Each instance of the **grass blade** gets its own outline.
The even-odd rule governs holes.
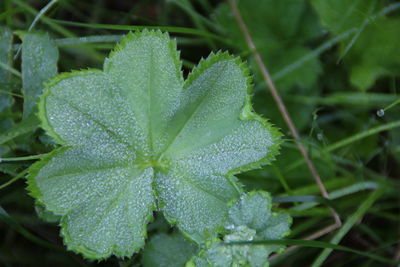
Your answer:
[[[223,245],[292,245],[294,246],[305,247],[322,248],[332,250],[336,250],[353,253],[361,256],[366,257],[384,263],[393,265],[397,263],[395,261],[382,257],[371,253],[353,249],[347,247],[334,244],[326,242],[309,240],[285,239],[283,240],[267,240],[247,241],[235,242],[223,243]]]
[[[381,196],[384,191],[384,187],[380,187],[375,191],[371,194],[368,197],[360,206],[355,213],[350,216],[339,230],[331,240],[331,244],[337,245],[342,239],[350,230],[359,219],[364,216],[364,215],[377,199]],[[317,267],[321,266],[326,259],[334,248],[325,248],[322,252],[317,258],[312,265],[312,267]],[[364,253],[363,257],[369,255],[369,257],[372,255],[375,257],[373,259],[380,261],[377,257],[379,256],[368,253]],[[388,263],[390,262],[385,262]]]

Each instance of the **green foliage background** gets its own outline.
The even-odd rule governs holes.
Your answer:
[[[140,26],[160,28],[176,38],[186,73],[211,51],[228,50],[247,60],[253,71],[255,88],[253,99],[255,110],[271,120],[286,135],[280,154],[272,165],[240,175],[240,181],[245,184],[246,190],[261,189],[271,192],[275,210],[283,209],[293,217],[291,239],[301,239],[333,223],[328,207],[332,204],[345,223],[344,227],[321,238],[321,241],[336,243],[394,260],[400,256],[398,243],[400,216],[399,180],[400,174],[400,124],[398,91],[400,70],[400,1],[385,0],[239,0],[238,6],[260,53],[271,73],[295,123],[298,128],[331,197],[330,202],[320,200],[318,190],[257,68],[231,12],[224,1],[199,0],[139,1],[93,1],[61,0],[53,3],[51,7],[35,24],[32,31],[47,34],[40,40],[32,40],[32,58],[20,53],[19,45],[28,43],[30,36],[27,32],[37,15],[49,2],[40,0],[1,0],[0,8],[0,158],[9,158],[43,154],[54,149],[54,142],[41,130],[31,108],[41,90],[41,81],[54,75],[58,58],[58,72],[90,67],[100,68],[105,57],[123,34]],[[25,170],[34,162],[35,156],[24,160],[0,162],[0,265],[9,266],[44,266],[140,266],[143,257],[148,264],[152,247],[169,247],[155,241],[165,234],[172,244],[179,239],[160,216],[149,227],[149,246],[141,253],[128,260],[112,258],[101,263],[84,261],[80,256],[65,251],[56,224],[43,221],[39,217],[51,221],[57,220],[36,206],[25,190]],[[339,251],[328,252],[317,248],[302,247],[270,260],[271,266],[309,266],[311,261],[317,266],[379,266],[383,264],[358,255]],[[19,76],[23,68],[33,69],[30,77]],[[192,248],[184,250],[189,254]]]

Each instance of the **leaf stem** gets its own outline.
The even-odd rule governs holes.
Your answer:
[[[3,162],[22,161],[28,160],[32,160],[39,159],[49,154],[37,154],[39,155],[34,155],[18,157],[1,158],[0,159],[0,163]]]

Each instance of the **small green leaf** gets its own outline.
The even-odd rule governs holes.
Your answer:
[[[168,235],[163,233],[155,235],[149,240],[144,249],[142,263],[144,267],[167,267],[182,266],[192,257],[196,250],[196,246],[192,243],[186,240],[179,234],[176,232],[170,235]]]
[[[34,109],[39,96],[42,92],[46,81],[57,73],[58,50],[55,44],[47,34],[31,33],[25,33],[19,32],[20,35],[23,41],[22,44],[22,78],[23,86],[22,91],[24,95],[24,107],[23,118],[26,119],[35,111]]]
[[[157,206],[171,224],[176,224],[187,237],[199,243],[223,229],[223,223],[227,216],[229,202],[238,197],[237,185],[231,175],[267,164],[277,152],[280,134],[267,122],[252,111],[249,94],[251,89],[248,71],[240,60],[225,53],[211,54],[206,60],[202,60],[184,82],[175,41],[171,41],[168,34],[152,31],[129,33],[105,61],[104,70],[89,70],[60,74],[49,82],[39,104],[39,114],[43,127],[61,147],[31,167],[28,183],[31,194],[49,211],[61,216],[62,235],[67,246],[88,258],[97,259],[105,258],[113,254],[121,257],[129,256],[143,247],[146,234],[146,226]]]
[[[268,266],[267,259],[270,253],[278,251],[284,247],[277,245],[259,245],[251,244],[247,245],[239,244],[229,244],[231,243],[238,242],[264,240],[276,240],[288,235],[291,222],[290,215],[283,213],[275,213],[271,211],[271,199],[269,194],[265,192],[259,191],[243,195],[239,201],[229,209],[229,216],[226,227],[228,233],[224,236],[223,241],[216,238],[212,239],[207,243],[206,248],[190,261],[187,265],[220,267],[229,266],[250,266],[254,267],[261,266]],[[208,264],[204,264],[207,260]]]

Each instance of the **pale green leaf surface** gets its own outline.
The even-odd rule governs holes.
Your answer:
[[[146,244],[143,254],[142,263],[144,267],[167,267],[184,266],[185,262],[189,260],[196,251],[196,246],[192,243],[186,240],[180,235],[175,232],[172,234],[168,235],[164,233],[158,234],[152,237]]]
[[[114,254],[121,257],[129,256],[143,246],[147,223],[157,205],[170,223],[176,224],[187,237],[200,243],[220,229],[227,216],[228,202],[238,197],[237,185],[229,177],[236,173],[263,165],[269,162],[277,152],[280,134],[263,119],[252,112],[249,93],[251,88],[247,70],[239,60],[227,54],[213,54],[196,68],[184,84],[180,68],[181,64],[175,43],[165,33],[144,31],[131,34],[125,37],[105,62],[104,71],[88,70],[58,75],[49,82],[39,104],[39,113],[43,127],[62,147],[32,167],[28,180],[30,193],[49,211],[61,216],[62,235],[67,246],[89,258],[98,259]]]
[[[381,77],[400,75],[400,55],[399,51],[400,43],[400,19],[382,18],[367,26],[346,57],[344,61],[350,65],[350,80],[353,85],[361,89],[367,89],[374,85],[375,81]]]
[[[223,241],[216,238],[209,241],[205,250],[203,250],[188,263],[198,267],[207,266],[219,267],[228,266],[268,266],[267,259],[270,253],[275,252],[283,247],[275,245],[243,245],[227,244],[231,242],[238,242],[258,240],[281,239],[289,233],[289,228],[292,220],[288,214],[271,212],[271,199],[269,194],[265,192],[259,191],[243,195],[239,201],[230,208],[226,228],[229,232],[224,236]],[[209,264],[204,264],[206,260]]]
[[[39,96],[42,92],[44,87],[44,82],[46,81],[57,73],[58,50],[54,42],[47,34],[31,33],[20,33],[22,40],[22,61],[21,65],[22,73],[22,80],[23,86],[22,90],[24,97],[24,107],[23,118],[26,119],[33,113]]]

